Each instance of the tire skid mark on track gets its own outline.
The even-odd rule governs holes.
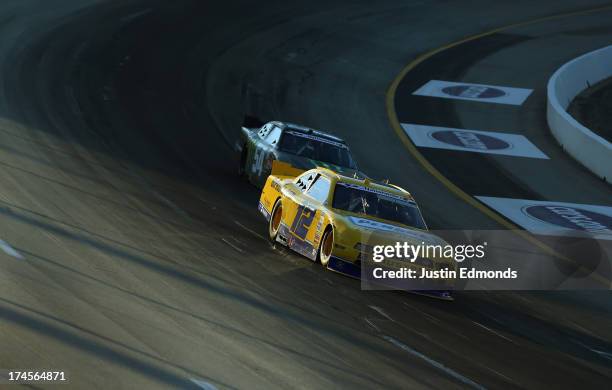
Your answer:
[[[393,322],[395,322],[395,320],[389,315],[380,307],[372,305],[368,305],[368,307],[380,314],[380,315]]]
[[[431,337],[425,333],[421,332],[422,331],[418,331],[414,329],[412,331],[418,335],[419,336],[431,342],[432,340],[433,342],[432,337]]]
[[[509,338],[494,330],[478,322],[474,321],[472,321],[474,324],[497,336],[506,340],[514,344],[515,344],[515,342]]]
[[[268,241],[264,236],[249,228],[238,221],[235,220],[234,223],[241,228],[254,236],[265,241]]]
[[[448,332],[463,339],[471,342],[470,338],[461,332],[457,331],[454,326],[443,326],[447,323],[441,319],[438,319],[414,306],[404,302],[404,305],[416,311],[428,320],[444,330],[446,332]],[[415,331],[413,327],[410,327],[409,330],[431,341],[433,341],[428,335]],[[438,342],[434,344],[439,344]]]
[[[419,352],[393,337],[383,334],[379,327],[371,320],[366,317],[364,319],[367,324],[375,330],[381,338],[387,341],[414,356],[423,360],[454,378],[474,388],[481,389],[486,389],[485,387],[460,374],[453,370]],[[437,345],[438,343],[426,334],[416,330],[412,327],[407,329],[429,342]],[[508,381],[512,382],[512,380],[506,376],[486,366],[481,366]],[[409,304],[403,303],[407,306],[414,309],[423,315],[425,313]],[[462,335],[458,332],[452,332],[465,339],[469,339],[466,336]],[[379,309],[378,307],[369,305],[369,307],[380,313],[375,307]],[[384,315],[392,321],[395,322],[391,317]],[[405,327],[403,323],[401,327]]]
[[[403,302],[404,305],[416,311],[425,318],[432,322],[436,324],[440,324],[441,321],[433,316],[421,310],[416,307],[405,302]]]
[[[121,361],[130,363],[140,371],[147,372],[151,364],[139,361],[143,357],[164,367],[157,369],[161,372],[158,377],[165,381],[166,385],[185,386],[187,380],[175,374],[175,370],[195,376],[200,374],[188,368],[174,363],[161,356],[157,356],[155,352],[151,352],[134,347],[122,341],[117,340],[82,326],[76,322],[64,320],[50,313],[23,305],[0,297],[0,314],[9,321],[21,323],[30,327],[36,326],[27,320],[31,317],[37,318],[46,326],[52,328],[57,336],[64,336],[68,344],[84,349],[89,353],[99,349],[107,353],[97,355],[111,361]],[[19,315],[8,316],[12,309]],[[134,353],[129,357],[126,352]],[[38,322],[36,328],[41,326]]]
[[[429,364],[459,381],[473,388],[481,390],[487,389],[485,387],[477,383],[453,370],[421,353],[394,338],[389,336],[383,335],[382,338],[413,356],[425,361]]]
[[[571,340],[577,344],[578,344],[592,352],[603,358],[610,360],[612,360],[612,353],[593,348],[585,344],[578,340],[573,339]]]
[[[366,317],[364,321],[379,334],[378,336],[412,355],[413,356],[425,361],[431,365],[465,384],[477,389],[485,389],[485,387],[479,384],[436,361],[419,352],[400,341],[388,335],[382,334],[381,330],[373,321]],[[429,341],[433,340],[426,334],[419,332],[412,328],[410,330],[420,336]],[[493,371],[503,378],[510,379],[503,375],[498,373],[487,367],[486,367],[489,371]],[[368,307],[373,308],[373,305]]]
[[[592,337],[596,337],[592,332],[580,325],[573,321],[570,321],[569,323],[571,327],[573,327],[586,334]]]
[[[507,376],[485,365],[482,365],[482,367],[483,367],[494,374],[506,380],[511,383],[515,383],[515,381]]]
[[[240,248],[236,245],[232,243],[227,239],[225,238],[221,238],[221,241],[228,245],[229,246],[233,249],[242,254],[246,253]]]

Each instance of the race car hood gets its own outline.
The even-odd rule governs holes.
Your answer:
[[[405,242],[416,245],[420,244],[445,245],[445,241],[439,237],[426,231],[387,221],[375,218],[367,217],[348,212],[336,211],[338,222],[346,228],[360,232],[363,240],[368,241],[367,244],[391,244],[397,242]]]

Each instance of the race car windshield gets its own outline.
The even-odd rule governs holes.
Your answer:
[[[278,147],[280,151],[293,154],[302,157],[322,162],[352,169],[356,169],[356,166],[347,147],[339,143],[331,142],[307,135],[297,134],[290,132],[285,132],[281,138],[280,143]]]
[[[426,229],[425,223],[419,210],[414,202],[406,200],[398,196],[391,194],[386,194],[382,191],[371,190],[365,187],[361,187],[342,183],[338,183],[335,188],[332,206],[334,208],[364,215],[371,216],[421,229]]]

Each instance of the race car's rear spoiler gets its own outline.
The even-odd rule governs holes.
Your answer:
[[[300,175],[304,170],[293,167],[291,164],[277,160],[274,160],[272,164],[271,175],[278,176],[295,177]]]

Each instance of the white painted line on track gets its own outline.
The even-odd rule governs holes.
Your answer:
[[[416,146],[421,147],[469,152],[541,159],[549,159],[549,157],[545,154],[523,135],[507,133],[433,126],[402,123],[401,125],[405,132],[411,139]]]
[[[196,385],[202,389],[205,390],[217,390],[217,387],[210,383],[206,381],[192,378],[190,380]]]
[[[515,105],[522,105],[532,92],[532,89],[517,88],[502,86],[457,82],[435,80],[431,80],[425,84],[412,94],[416,95],[452,99],[466,100],[482,102]]]
[[[259,238],[263,240],[268,241],[264,236],[247,227],[241,223],[237,221],[234,221],[234,223],[246,231]]]
[[[606,206],[547,201],[540,201],[519,199],[476,196],[476,198],[525,229],[533,233],[545,235],[586,237],[604,240],[612,240],[612,207]]]
[[[0,240],[0,249],[8,255],[15,258],[22,260],[25,258],[17,251],[9,245],[9,244],[2,240]]]
[[[392,337],[384,335],[382,338],[394,345],[414,356],[423,360],[431,365],[463,383],[476,389],[486,389],[485,387],[460,374],[453,370],[436,361],[417,351],[403,343],[397,340]]]
[[[391,321],[395,322],[395,320],[390,316],[381,308],[377,306],[370,305],[367,307],[369,307],[380,314],[382,316],[386,318]]]
[[[472,321],[474,324],[488,331],[489,332],[514,344],[514,341],[500,333],[478,322],[474,321]]]

